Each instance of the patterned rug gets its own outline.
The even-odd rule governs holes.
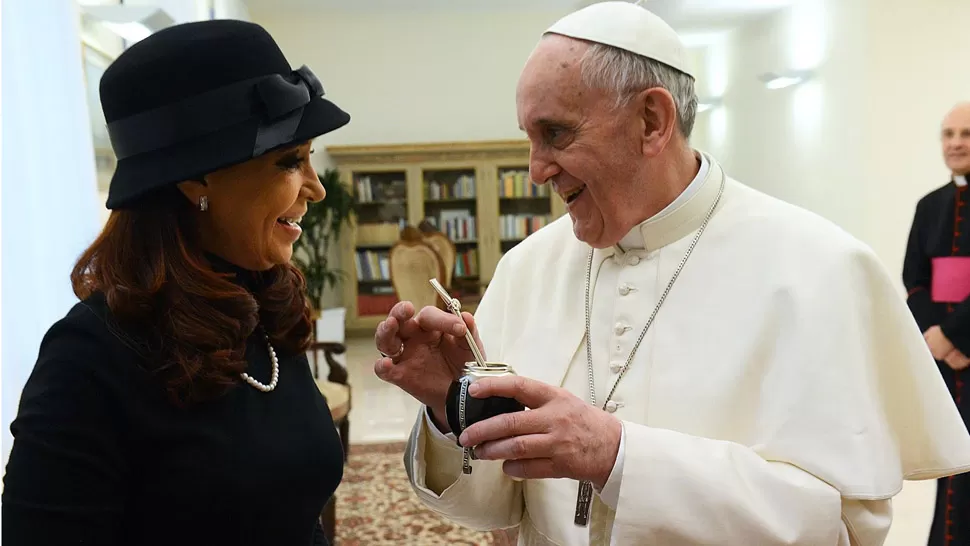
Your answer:
[[[423,506],[410,487],[403,465],[404,443],[389,444],[359,445],[351,446],[347,465],[342,482],[336,493],[336,546],[412,545],[416,546],[459,545],[473,546],[484,545],[514,546],[514,536],[502,531],[494,533],[482,533],[469,530],[449,522]]]

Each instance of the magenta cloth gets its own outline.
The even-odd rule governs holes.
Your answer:
[[[959,256],[933,258],[932,263],[933,268],[931,293],[932,301],[940,303],[958,303],[964,301],[970,294],[970,257]]]

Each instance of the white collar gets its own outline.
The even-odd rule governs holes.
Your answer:
[[[962,187],[967,185],[967,176],[965,175],[954,175],[953,180],[954,182],[958,187]]]
[[[682,237],[691,231],[699,227],[718,190],[717,184],[708,184],[711,172],[715,170],[712,166],[713,162],[704,152],[698,152],[701,163],[698,173],[684,191],[672,202],[660,212],[636,226],[615,245],[611,247],[612,251],[622,255],[624,251],[651,250],[661,247]],[[700,193],[705,187],[707,191]]]

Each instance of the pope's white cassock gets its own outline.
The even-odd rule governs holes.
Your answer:
[[[516,481],[503,474],[500,461],[474,461],[472,475],[461,474],[462,454],[452,435],[442,435],[422,410],[409,441],[404,463],[422,502],[451,520],[480,531],[520,526],[519,545],[575,545],[598,544],[669,546],[881,545],[891,523],[890,498],[900,491],[904,479],[932,479],[970,469],[970,437],[947,392],[924,341],[889,275],[871,250],[821,217],[760,193],[727,177],[712,157],[702,154],[702,169],[686,191],[663,212],[637,226],[616,247],[593,251],[591,334],[597,400],[604,400],[649,316],[725,182],[719,204],[607,408],[624,424],[620,453],[607,486],[595,496],[590,527],[573,525],[578,482],[566,479]],[[488,360],[510,363],[519,374],[563,387],[588,402],[584,292],[589,246],[575,239],[568,216],[535,233],[503,257],[475,315]]]

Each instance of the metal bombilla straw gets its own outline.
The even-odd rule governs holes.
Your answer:
[[[437,279],[433,278],[429,281],[441,297],[449,309],[464,322],[461,313],[461,305],[458,299],[452,298],[448,292],[444,288]],[[488,366],[483,356],[476,343],[470,329],[466,328],[465,337],[470,349],[474,355],[477,365],[484,368]]]
[[[461,312],[461,305],[458,299],[452,298],[437,279],[433,278],[429,281],[450,310],[464,322]],[[488,367],[481,352],[478,347],[470,330],[466,327],[465,337],[470,349],[472,352],[478,366],[482,368]],[[465,425],[465,402],[467,395],[468,383],[462,383],[459,406],[459,419],[464,427]],[[472,474],[472,469],[470,463],[470,459],[474,457],[472,449],[467,447],[462,448],[463,459],[462,470],[464,474]]]

